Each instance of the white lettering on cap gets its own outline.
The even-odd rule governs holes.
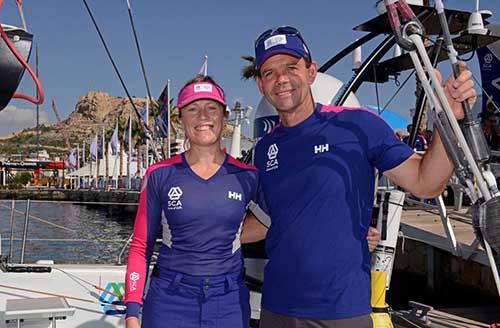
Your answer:
[[[195,84],[194,87],[194,92],[207,92],[211,93],[212,91],[212,85],[210,84]]]
[[[275,35],[265,40],[264,44],[265,50],[267,50],[272,47],[282,44],[287,44],[287,42],[286,35]]]

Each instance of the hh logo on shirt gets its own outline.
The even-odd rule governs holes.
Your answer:
[[[266,167],[266,171],[270,171],[278,168],[278,161],[277,157],[278,153],[278,148],[276,144],[273,144],[269,146],[267,154],[268,158],[267,164]]]
[[[315,145],[314,147],[314,153],[317,154],[330,151],[329,150],[329,144],[328,143],[326,144]]]
[[[231,191],[228,191],[228,198],[231,199],[235,200],[242,201],[242,194],[240,193],[235,192]]]
[[[167,206],[169,210],[178,210],[182,209],[182,203],[180,199],[183,193],[180,187],[174,186],[175,187],[171,187],[167,195],[169,196],[168,206]]]

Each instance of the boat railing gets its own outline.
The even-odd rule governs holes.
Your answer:
[[[132,240],[133,234],[132,232],[129,237],[121,249],[118,255],[117,259],[117,263],[118,265],[122,265],[122,259],[125,252]]]
[[[33,203],[58,203],[69,203],[74,205],[97,206],[95,205],[103,206],[103,209],[109,206],[135,206],[139,204],[135,203],[111,202],[79,201],[58,201],[36,200],[29,199],[23,200],[13,200],[0,200],[0,207],[10,210],[10,221],[8,255],[6,258],[9,263],[12,263],[13,256],[14,242],[21,242],[20,257],[18,264],[24,264],[27,246],[27,242],[89,242],[112,243],[121,243],[120,251],[117,257],[116,264],[121,265],[124,254],[130,243],[132,238],[132,233],[127,239],[99,238],[28,238],[30,222],[34,220],[42,224],[50,226],[51,228],[65,230],[73,233],[77,231],[63,225],[52,222],[49,220],[33,214],[31,210]],[[16,214],[22,215],[24,219],[22,227],[22,238],[15,238],[14,223]],[[24,211],[15,207],[25,201],[25,206]],[[2,251],[1,234],[0,235],[0,256],[3,255]],[[10,202],[10,206],[6,204]]]

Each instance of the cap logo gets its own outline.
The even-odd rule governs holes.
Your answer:
[[[265,40],[264,45],[265,50],[267,50],[272,47],[283,44],[287,44],[287,40],[286,35],[274,35]]]
[[[194,87],[194,92],[196,93],[201,92],[205,92],[212,93],[213,89],[211,84],[195,84]]]

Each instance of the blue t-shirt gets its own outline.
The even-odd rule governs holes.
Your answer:
[[[374,167],[382,172],[394,168],[410,157],[414,152],[397,138],[391,128],[377,114],[357,108],[334,107],[317,104],[313,114],[303,122],[293,127],[279,126],[260,140],[256,148],[255,164],[258,168],[266,205],[272,221],[266,240],[266,250],[270,260],[265,269],[262,306],[270,311],[291,316],[318,319],[338,319],[364,315],[371,312],[370,297],[370,258],[366,238],[372,212],[374,189]]]
[[[134,227],[134,232],[129,254],[126,281],[126,298],[128,315],[137,316],[142,303],[149,262],[151,257],[156,239],[162,236],[162,243],[157,262],[160,274],[164,270],[171,270],[195,276],[209,276],[242,271],[243,265],[240,243],[240,233],[247,206],[250,200],[258,201],[256,197],[258,182],[257,168],[242,163],[227,155],[223,164],[213,176],[206,180],[197,175],[187,163],[185,156],[182,154],[155,164],[147,170],[140,196],[139,206]]]

